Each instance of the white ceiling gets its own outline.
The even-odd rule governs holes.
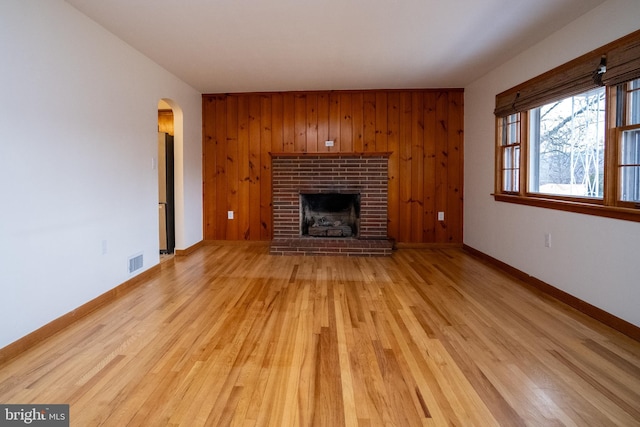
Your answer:
[[[252,0],[66,0],[66,1],[202,93],[313,90],[422,88],[463,87],[603,2],[599,0],[276,0],[268,1]]]

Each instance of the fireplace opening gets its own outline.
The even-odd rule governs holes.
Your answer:
[[[360,206],[360,193],[300,193],[300,213],[301,235],[313,237],[329,237],[333,238],[348,237],[357,237],[359,228]]]

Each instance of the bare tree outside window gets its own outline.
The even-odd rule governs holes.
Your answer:
[[[530,139],[531,143],[530,172],[530,191],[538,193],[603,198],[604,168],[605,107],[605,88],[599,88],[584,93],[547,104],[531,111]]]

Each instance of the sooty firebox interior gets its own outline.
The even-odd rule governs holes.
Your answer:
[[[301,235],[315,237],[329,237],[333,238],[346,237],[358,237],[360,209],[360,194],[354,193],[300,193]]]

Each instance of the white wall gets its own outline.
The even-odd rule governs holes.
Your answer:
[[[497,202],[491,196],[494,186],[495,123],[493,113],[496,94],[640,28],[640,3],[636,0],[610,0],[553,35],[465,88],[465,244],[489,255],[640,327],[640,262],[638,248],[640,241],[640,223],[623,221]],[[552,233],[552,247],[545,248],[544,233]]]
[[[157,156],[157,105],[160,98],[168,98],[181,107],[184,118],[181,175],[177,178],[184,200],[177,247],[185,248],[202,240],[201,163],[201,95],[61,0],[1,0],[0,5],[0,41],[2,94],[0,115],[0,348],[130,279],[126,262],[131,254],[144,253],[144,271],[159,262],[158,247],[157,171],[152,169],[152,158]]]

